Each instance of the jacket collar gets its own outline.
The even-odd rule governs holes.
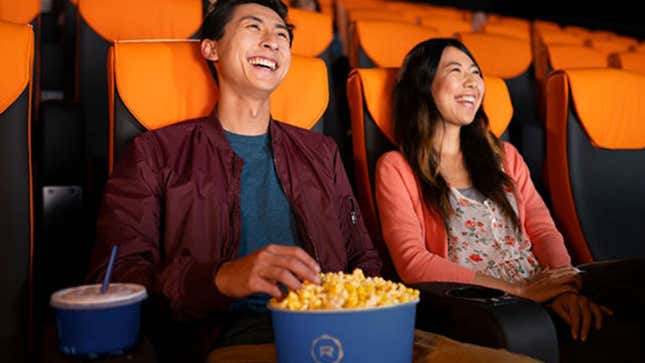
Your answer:
[[[233,151],[229,143],[219,119],[216,114],[216,107],[207,118],[205,128],[206,134],[215,146],[225,151]],[[269,126],[269,130],[271,137],[272,145],[279,143],[282,137],[282,131],[278,123],[270,116]]]

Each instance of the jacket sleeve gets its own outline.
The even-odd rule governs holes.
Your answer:
[[[432,281],[443,281],[471,283],[475,276],[475,271],[461,266],[427,249],[423,227],[422,201],[419,197],[419,192],[414,175],[401,154],[397,152],[391,152],[383,155],[377,163],[375,181],[376,197],[383,236],[398,274],[405,283],[412,283]],[[427,226],[429,238],[436,239],[427,243],[433,246],[445,246],[445,232],[437,233],[443,226],[443,221],[439,219],[427,222],[433,225]]]
[[[340,226],[343,234],[350,271],[356,268],[361,268],[366,275],[371,276],[376,276],[380,275],[382,266],[382,261],[377,251],[372,242],[363,220],[361,212],[357,201],[354,195],[341,159],[338,149],[333,141],[333,162],[334,184],[341,210],[339,214],[340,216]]]
[[[89,280],[99,281],[104,273],[112,245],[119,244],[119,251],[113,272],[113,281],[140,283],[145,286],[151,298],[169,308],[178,319],[189,319],[202,317],[211,311],[224,309],[230,301],[216,289],[214,282],[215,272],[224,261],[196,262],[189,256],[178,255],[168,260],[164,260],[160,245],[163,233],[161,221],[164,201],[164,172],[159,149],[153,138],[148,135],[143,135],[134,139],[128,150],[121,159],[107,183],[97,224],[97,239],[90,263]]]
[[[543,200],[535,188],[530,177],[530,172],[528,167],[515,147],[508,143],[504,143],[506,165],[512,178],[516,185],[517,191],[521,196],[525,205],[525,211],[524,226],[527,234],[532,244],[532,250],[540,262],[542,266],[557,267],[565,266],[571,264],[570,257],[566,249],[562,235],[557,229],[548,209]]]

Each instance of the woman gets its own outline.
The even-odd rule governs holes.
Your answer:
[[[394,90],[393,109],[394,131],[399,150],[384,154],[376,164],[376,195],[383,235],[398,273],[404,282],[447,281],[470,283],[497,289],[546,304],[569,325],[574,340],[586,340],[592,323],[599,330],[603,322],[603,315],[613,315],[612,311],[580,293],[582,281],[579,270],[573,267],[563,241],[543,201],[534,188],[526,165],[514,147],[496,138],[489,130],[488,119],[481,105],[485,89],[480,68],[467,48],[455,39],[431,39],[416,46],[406,57]]]

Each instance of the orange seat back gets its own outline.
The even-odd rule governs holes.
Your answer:
[[[645,175],[645,135],[645,95],[642,91],[645,86],[645,75],[607,68],[603,69],[577,69],[555,72],[549,78],[547,84],[547,176],[553,203],[553,210],[563,233],[571,255],[578,264],[595,260],[645,256],[645,236],[642,232],[642,219],[639,212],[645,208],[645,189],[641,186]]]
[[[438,31],[432,28],[416,25],[382,21],[358,21],[353,24],[352,35],[350,64],[353,68],[386,67],[400,67],[404,58],[411,49],[419,43],[425,40],[432,38],[440,37],[441,35]]]

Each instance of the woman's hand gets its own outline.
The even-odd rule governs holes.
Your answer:
[[[606,307],[595,303],[585,296],[573,293],[565,293],[556,297],[548,306],[552,309],[564,320],[570,325],[571,329],[572,339],[577,340],[579,336],[582,341],[586,341],[591,325],[593,319],[597,330],[602,327],[603,314],[613,315],[612,311]]]
[[[522,297],[541,303],[549,300],[564,293],[577,293],[581,286],[581,281],[578,270],[570,266],[566,266],[555,269],[546,269],[525,282],[521,283],[516,290],[515,294]]]

